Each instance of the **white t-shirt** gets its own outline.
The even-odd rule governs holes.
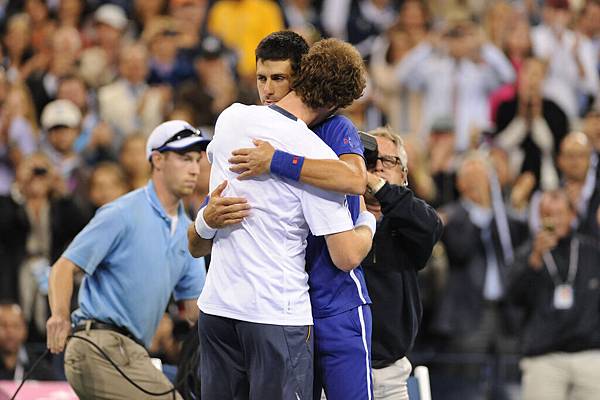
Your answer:
[[[219,230],[213,241],[210,269],[198,305],[204,313],[252,322],[280,325],[312,325],[311,307],[308,291],[308,276],[305,270],[305,257],[306,239],[309,231],[318,236],[350,230],[354,227],[343,195],[327,191],[272,175],[266,175],[248,180],[236,180],[237,174],[230,172],[228,159],[234,149],[254,146],[251,139],[267,140],[277,149],[314,159],[337,159],[335,153],[301,121],[289,114],[264,106],[249,106],[234,104],[222,112],[217,121],[214,137],[207,149],[208,158],[212,165],[210,180],[210,192],[224,180],[229,181],[223,196],[245,197],[251,206],[251,215],[238,225]]]

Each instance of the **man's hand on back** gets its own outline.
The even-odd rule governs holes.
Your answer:
[[[256,148],[245,148],[234,150],[229,161],[233,165],[229,168],[233,172],[240,173],[237,179],[247,179],[264,174],[269,173],[271,161],[274,153],[275,153],[275,148],[268,142],[256,139],[252,140]]]
[[[211,193],[209,202],[205,208],[203,216],[206,223],[210,228],[217,229],[240,223],[246,217],[250,214],[250,206],[245,198],[233,197],[222,197],[222,193],[227,185],[227,181],[224,181]]]

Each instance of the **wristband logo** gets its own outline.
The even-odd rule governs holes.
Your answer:
[[[299,161],[298,157],[293,157],[292,162],[292,164],[297,165]]]

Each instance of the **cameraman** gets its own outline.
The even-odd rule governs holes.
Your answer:
[[[407,155],[400,137],[386,128],[378,128],[369,132],[376,139],[378,150],[365,143],[365,155],[369,164],[368,185],[366,197],[367,208],[377,219],[377,231],[374,237],[372,249],[363,263],[368,288],[372,301],[373,330],[372,335],[372,358],[374,393],[375,399],[409,399],[406,384],[412,368],[406,355],[413,345],[422,316],[422,308],[417,279],[417,272],[425,267],[435,244],[441,236],[443,225],[435,210],[425,202],[415,197],[412,191],[407,188]]]

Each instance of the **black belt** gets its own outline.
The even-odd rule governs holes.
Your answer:
[[[90,322],[84,322],[74,327],[73,332],[74,333],[87,330],[89,325],[89,329],[102,330],[107,330],[115,332],[125,336],[131,339],[141,346],[145,348],[145,344],[139,339],[131,333],[128,329],[114,325],[94,320]]]

